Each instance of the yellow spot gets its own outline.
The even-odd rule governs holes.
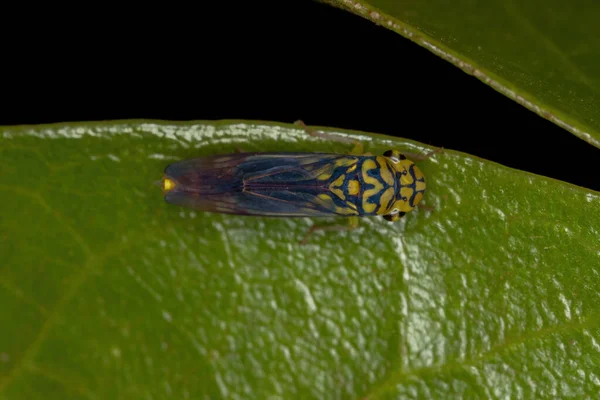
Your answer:
[[[175,182],[168,178],[164,178],[163,183],[163,189],[166,193],[167,192],[171,190],[175,187]]]
[[[393,188],[388,188],[382,195],[380,199],[380,208],[378,212],[378,214],[383,214],[388,212],[389,210],[388,204],[389,204],[394,196],[394,188],[392,187]]]
[[[342,175],[332,183],[330,187],[341,187],[343,184],[345,179],[345,175]]]
[[[325,202],[330,203],[332,202],[332,198],[329,195],[325,194],[320,194],[319,193],[318,198]]]
[[[360,189],[360,185],[358,181],[356,180],[350,180],[348,183],[348,193],[351,195],[356,195],[359,193]]]
[[[353,210],[357,210],[357,209],[356,205],[348,201],[346,203],[348,206],[349,207],[353,209]]]
[[[355,171],[357,167],[357,165],[355,162],[354,165],[351,166],[347,171],[347,173],[350,173]]]
[[[424,182],[420,181],[416,181],[416,190],[420,192],[424,191],[426,187],[426,184]]]
[[[332,172],[330,171],[319,175],[317,178],[319,180],[325,180],[329,179],[332,175]]]
[[[392,186],[394,185],[394,181],[393,176],[390,170],[386,160],[384,157],[379,156],[378,155],[377,160],[380,166],[380,174],[382,178],[388,185]]]
[[[346,198],[342,190],[337,188],[330,188],[330,191],[336,195],[336,196],[342,200],[345,200]]]
[[[363,210],[367,213],[371,213],[376,209],[376,205],[371,203],[369,203],[365,201],[363,201]]]
[[[336,196],[342,200],[345,200],[346,198],[342,190],[337,188],[330,188],[330,191],[336,195]]]

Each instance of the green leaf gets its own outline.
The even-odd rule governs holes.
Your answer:
[[[310,137],[297,127],[267,123],[228,122],[173,123],[128,121],[4,128],[0,137],[0,305],[0,399],[224,398],[425,398],[465,398],[594,396],[600,385],[600,195],[591,191],[447,150],[419,163],[429,183],[424,203],[435,210],[417,209],[393,225],[380,218],[363,220],[355,232],[317,232],[306,246],[298,244],[313,222],[308,219],[276,219],[204,214],[166,204],[155,182],[169,162],[200,155],[236,151],[350,151],[350,145]],[[331,132],[365,141],[367,150],[378,154],[392,147],[415,153],[431,150],[417,143],[372,134]]]
[[[520,2],[515,0],[461,1],[439,1],[339,0],[321,0],[348,10],[396,32],[422,46],[484,82],[496,90],[596,147],[600,147],[600,119],[598,115],[598,99],[600,95],[600,2],[584,2],[566,3],[559,0],[543,0]]]

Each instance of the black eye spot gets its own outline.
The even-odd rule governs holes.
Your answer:
[[[407,173],[407,170],[405,170],[401,173],[404,175],[407,175],[408,171]]]
[[[401,217],[405,216],[406,214],[406,212],[400,212],[399,215]]]
[[[399,156],[400,160],[406,160],[407,159],[406,156],[405,156],[401,154]]]
[[[391,157],[393,153],[393,151],[392,150],[388,150],[384,152],[383,155],[387,157]]]

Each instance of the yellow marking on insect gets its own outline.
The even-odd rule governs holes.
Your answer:
[[[355,169],[358,161],[356,158],[347,157],[338,160],[335,162],[336,166],[341,166],[346,167],[350,166],[351,168],[348,169],[348,173]]]
[[[413,169],[416,179],[423,179],[424,177],[424,175],[420,169],[415,165],[413,168]]]
[[[347,173],[350,173],[355,171],[357,167],[357,163],[353,163],[355,164],[351,166],[347,171]]]
[[[403,212],[407,212],[412,210],[414,208],[410,205],[409,200],[414,192],[412,188],[406,187],[402,187],[400,190],[400,198],[395,202],[394,203],[393,208],[397,208],[399,211]],[[403,199],[406,198],[406,200]]]
[[[331,187],[341,187],[343,184],[345,179],[345,175],[342,174],[342,175],[335,180],[330,186]]]
[[[378,212],[378,214],[383,214],[388,212],[389,210],[388,204],[392,201],[393,197],[394,197],[395,191],[393,187],[390,187],[383,193],[380,199],[380,208]]]
[[[355,210],[357,210],[357,209],[356,205],[349,201],[347,201],[346,204],[351,208]]]
[[[344,193],[340,188],[343,184],[345,180],[345,175],[340,175],[342,176],[338,177],[335,181],[330,184],[329,188],[331,192],[332,192],[342,200],[343,200],[347,199]]]
[[[420,181],[416,181],[416,190],[419,192],[421,192],[425,190],[426,186],[425,182]]]
[[[363,162],[362,167],[362,171],[363,179],[365,183],[373,185],[373,189],[366,190],[363,194],[362,203],[362,207],[364,211],[368,213],[372,213],[376,208],[376,204],[369,203],[368,199],[383,190],[383,185],[375,178],[368,175],[368,171],[377,168],[376,164],[373,160],[369,159]]]
[[[329,203],[331,203],[333,201],[331,197],[329,195],[325,194],[319,194],[317,197],[323,201]]]
[[[412,188],[408,187],[402,187],[400,191],[401,196],[404,198],[404,197],[408,199],[409,198],[413,195],[414,190]]]
[[[328,180],[332,175],[332,171],[329,171],[322,174],[318,175],[317,179],[320,180]]]
[[[346,215],[358,215],[358,213],[355,209],[343,207],[336,207],[336,213]]]
[[[330,188],[330,191],[336,195],[336,196],[342,200],[345,200],[346,198],[342,190],[337,188]]]
[[[375,210],[376,206],[375,204],[368,203],[365,201],[363,201],[363,208],[367,213],[371,213]]]
[[[331,188],[330,186],[330,191],[336,195],[336,196],[342,200],[345,200],[346,198],[342,190],[337,188]]]
[[[168,178],[164,178],[163,183],[163,190],[166,192],[168,192],[175,188],[175,186],[176,186],[174,181]]]
[[[414,203],[414,205],[417,205],[423,198],[424,197],[422,192],[418,192],[415,196]]]
[[[359,180],[350,180],[348,183],[348,193],[351,195],[356,195],[359,193],[360,189],[360,185],[358,181]]]
[[[340,158],[342,159],[336,160],[333,166],[330,164],[323,167],[318,170],[321,173],[315,172],[315,175],[317,175],[317,179],[322,181],[330,179],[336,167],[341,167],[356,166],[358,160],[353,158]]]
[[[346,210],[342,207],[339,207],[334,204],[332,197],[327,194],[322,193],[317,196],[317,198],[322,204],[324,206],[332,210],[333,211],[343,214],[345,214],[344,210]],[[352,213],[350,214],[354,214],[356,213]]]
[[[380,166],[380,175],[382,178],[388,185],[393,186],[394,184],[394,179],[392,174],[389,168],[389,166],[386,160],[386,158],[379,156],[376,159]]]
[[[401,185],[406,186],[411,185],[413,182],[413,178],[411,174],[410,173],[406,173],[401,176],[400,181]]]

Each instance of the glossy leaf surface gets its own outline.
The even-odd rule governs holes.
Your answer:
[[[507,96],[593,145],[600,148],[600,123],[598,101],[600,90],[600,2],[576,1],[568,4],[558,0],[525,2],[492,0],[488,1],[441,1],[339,0],[323,0],[328,3],[339,6],[395,31],[433,52]]]
[[[181,124],[146,122],[119,122],[4,128],[0,137],[0,255],[0,320],[0,399],[223,398],[384,398],[513,397],[538,398],[596,395],[600,382],[600,198],[598,193],[449,151],[420,163],[429,184],[424,203],[436,210],[417,210],[394,225],[380,219],[365,220],[357,231],[319,233],[305,246],[298,244],[313,220],[253,218],[204,214],[167,205],[154,183],[169,162],[204,154],[235,151],[237,146],[249,151],[349,151],[352,146],[313,138],[288,125],[233,122]],[[356,134],[371,152],[380,153],[392,147],[415,153],[425,149],[418,144],[376,135]]]

